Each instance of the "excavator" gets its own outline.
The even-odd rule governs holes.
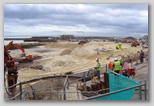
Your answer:
[[[12,41],[6,46],[4,47],[8,50],[6,51],[11,50],[9,49],[13,46],[21,50],[22,52],[20,56],[21,57],[17,59],[16,57],[15,61],[20,63],[31,62],[33,61],[33,56],[31,55],[27,55],[27,57],[24,49],[25,48],[21,48],[23,47],[18,44],[12,42],[14,41]]]
[[[16,62],[32,62],[33,60],[33,56],[31,55],[26,56],[24,48],[23,48],[18,44],[14,44],[12,40],[6,47],[4,44],[4,81],[6,93],[11,97],[15,96],[16,88],[16,86],[14,86],[17,82],[18,76],[17,67],[15,63]],[[18,60],[14,58],[10,55],[10,51],[9,51],[12,46],[13,46],[21,50],[22,52],[21,57],[23,57],[22,59],[18,59]]]

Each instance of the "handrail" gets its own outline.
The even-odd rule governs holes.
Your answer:
[[[128,90],[138,87],[146,85],[144,84],[139,84],[141,85],[137,85],[132,87],[125,88],[120,90],[118,90],[111,92],[99,95],[95,96],[85,99],[82,100],[90,100],[104,96],[105,96],[117,93]]]
[[[8,99],[12,100],[16,98],[16,97],[22,94],[22,92],[21,92],[17,94],[11,98]]]

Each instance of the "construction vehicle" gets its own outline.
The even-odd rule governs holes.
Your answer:
[[[120,42],[116,47],[116,49],[121,50],[122,50],[122,44]]]
[[[130,78],[130,76],[135,76],[136,75],[135,70],[135,68],[127,68],[129,69],[122,70],[122,74],[127,77]]]
[[[133,47],[136,47],[140,45],[141,44],[137,41],[135,41],[131,43],[132,48]]]
[[[28,62],[32,62],[33,60],[33,56],[31,55],[27,55],[27,57],[24,49],[25,48],[21,48],[23,47],[18,44],[13,43],[13,41],[12,41],[6,46],[4,47],[8,50],[6,51],[10,50],[10,49],[12,46],[17,48],[21,50],[22,52],[20,56],[20,58],[16,58],[15,61],[21,63]]]
[[[10,55],[8,50],[4,45],[4,79],[5,89],[7,94],[12,97],[16,95],[15,94],[16,86],[12,87],[10,86],[12,86],[17,83],[18,74],[17,70],[17,66],[15,64],[15,59],[10,56],[12,55]],[[11,87],[12,88],[7,88],[10,87]]]

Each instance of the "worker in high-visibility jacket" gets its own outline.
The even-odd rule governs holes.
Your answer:
[[[113,67],[113,71],[119,74],[122,67],[122,65],[121,61],[119,61],[116,57],[114,60]]]
[[[100,80],[100,75],[101,65],[99,61],[99,58],[96,58],[97,65],[95,66],[97,67],[93,67],[96,69],[96,74],[99,80]]]

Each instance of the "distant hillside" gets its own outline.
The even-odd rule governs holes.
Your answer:
[[[127,39],[136,40],[136,38],[132,37],[127,37],[123,39]]]

